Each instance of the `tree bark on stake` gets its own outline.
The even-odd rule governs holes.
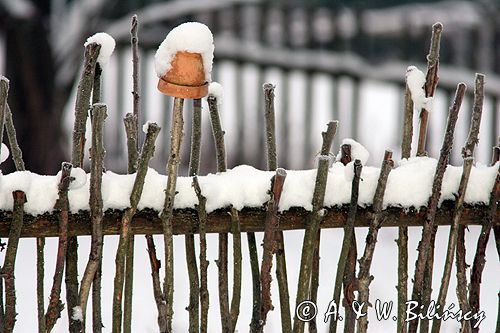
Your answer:
[[[319,252],[320,254],[320,249],[321,229],[318,229],[313,257],[311,280],[310,293],[310,299],[313,303],[317,304],[317,294],[319,286],[319,277],[320,259]],[[321,150],[320,155],[326,156],[330,155],[330,152],[334,137],[336,133],[336,126],[339,124],[332,122],[328,124],[329,129],[325,132],[322,132],[323,141]],[[309,332],[313,333],[317,331],[316,318],[313,318],[308,324]]]
[[[227,270],[228,260],[228,234],[219,234],[219,258],[216,262],[219,270],[219,300],[221,315],[221,324],[223,332],[234,332],[239,314],[239,310],[241,297],[241,241],[238,211],[232,207],[231,210],[231,215],[233,238],[233,253],[234,257],[233,266],[233,291],[231,303],[231,307],[229,307],[228,288],[228,274]],[[216,97],[209,95],[208,100],[212,130],[216,147],[217,172],[226,172],[226,161],[224,137],[225,133],[222,128],[218,111],[218,102]]]
[[[25,166],[24,161],[22,156],[22,152],[18,144],[16,132],[13,122],[12,113],[10,108],[8,104],[6,106],[5,124],[5,128],[7,135],[10,149],[10,153],[16,169],[16,171],[21,171],[25,170]]]
[[[15,191],[12,193],[13,197],[13,213],[11,229],[10,230],[7,248],[1,273],[5,282],[5,316],[4,329],[6,333],[13,332],[16,319],[16,303],[15,282],[14,271],[17,252],[19,240],[23,223],[24,213],[24,205],[26,202],[26,194],[22,191]]]
[[[185,237],[186,262],[187,264],[190,289],[190,293],[189,304],[187,308],[189,315],[189,333],[199,332],[199,299],[200,295],[199,284],[199,279],[195,247],[194,233],[188,233]],[[198,175],[199,171],[200,160],[202,128],[201,124],[202,120],[201,107],[201,99],[194,99],[193,104],[192,131],[190,156],[189,165],[189,170],[188,175],[192,177]]]
[[[426,82],[424,88],[426,97],[431,98],[433,97],[438,83],[439,53],[441,32],[443,28],[441,23],[438,22],[433,25],[433,29],[431,39],[430,51],[427,57],[428,67],[427,65]],[[438,228],[434,228],[431,237],[431,245],[428,254],[427,264],[425,268],[422,296],[421,300],[423,305],[430,304],[430,300],[432,291],[432,279],[434,258],[435,236]],[[420,124],[418,141],[417,156],[424,156],[427,154],[425,149],[426,141],[426,136],[428,120],[430,110],[424,108],[421,112],[420,117],[421,121]],[[427,333],[429,328],[429,321],[425,320],[421,324],[420,333]]]
[[[449,238],[444,268],[437,303],[440,307],[437,312],[442,315],[445,305],[446,299],[456,248],[459,223],[463,209],[464,201],[470,174],[473,164],[473,158],[475,146],[478,142],[478,136],[480,127],[484,96],[484,75],[480,74],[476,74],[474,96],[474,102],[471,123],[467,140],[465,145],[462,150],[462,156],[464,161],[462,174],[457,196],[455,202],[455,209],[452,224],[450,228]],[[439,333],[441,325],[441,320],[434,319],[432,327],[432,333]]]
[[[133,15],[131,23],[131,32],[132,65],[133,69],[132,75],[133,81],[133,88],[132,92],[133,98],[133,115],[134,113],[136,139],[135,152],[129,150],[129,153],[135,154],[135,158],[129,155],[129,172],[133,172],[130,166],[131,161],[136,164],[139,145],[138,135],[139,131],[138,125],[140,114],[139,73],[139,61],[138,34],[138,26],[137,15]],[[132,311],[133,289],[133,278],[135,237],[132,233],[129,240],[126,258],[125,277],[124,316],[123,333],[131,333]]]
[[[286,178],[286,171],[279,167],[271,180],[270,198],[267,204],[267,208],[263,244],[263,251],[261,269],[261,281],[262,289],[261,293],[262,297],[261,314],[261,324],[262,330],[265,325],[268,312],[274,309],[271,297],[271,272],[273,257],[276,250],[276,241],[274,236],[278,227],[279,221],[277,214],[284,183]]]
[[[155,244],[152,235],[146,235],[147,247],[148,254],[151,267],[151,271],[154,297],[158,312],[158,325],[162,333],[166,332],[166,328],[167,324],[166,321],[166,304],[164,296],[162,292],[159,274],[159,270],[161,266],[161,262],[157,259],[156,250]]]
[[[465,261],[466,256],[465,237],[465,228],[458,228],[457,236],[456,255],[457,279],[457,285],[456,290],[457,298],[459,305],[460,309],[464,313],[471,312],[469,302],[467,296],[467,284],[466,271],[467,265]],[[469,321],[462,321],[461,333],[471,333],[471,326]]]
[[[499,259],[500,259],[500,226],[495,225],[493,228],[494,228],[494,233],[496,245],[496,247]],[[494,165],[499,160],[500,156],[500,143],[499,141],[498,146],[493,147],[492,162],[491,164]],[[500,315],[499,317],[499,325],[500,323]],[[500,303],[499,305],[499,312],[500,310]]]
[[[102,184],[103,163],[105,152],[103,144],[103,133],[104,121],[107,116],[105,104],[98,103],[93,105],[92,114],[92,137],[90,185],[90,195],[89,202],[92,227],[91,250],[84,274],[82,278],[79,294],[79,303],[83,316],[83,321],[82,325],[84,331],[85,325],[85,321],[86,307],[91,285],[102,260],[103,232],[102,234],[103,205],[101,188]]]
[[[276,244],[275,254],[276,258],[276,275],[278,283],[280,302],[281,320],[282,332],[286,333],[290,333],[292,330],[290,311],[290,301],[288,285],[285,250],[284,243],[284,235],[282,231],[277,230],[274,235]],[[275,120],[274,97],[274,85],[267,83],[263,85],[265,101],[265,112],[267,152],[267,167],[269,171],[275,171],[278,167],[278,163],[276,143]]]
[[[207,283],[207,272],[209,263],[206,259],[206,251],[207,249],[205,228],[207,220],[207,214],[205,208],[206,202],[206,198],[202,195],[197,176],[194,176],[192,184],[198,199],[198,203],[197,207],[199,222],[200,248],[200,300],[201,304],[200,319],[200,333],[207,333],[208,318],[209,298]]]
[[[92,283],[92,313],[93,333],[101,333],[103,325],[102,324],[101,297],[101,287],[102,265],[100,264],[94,276],[94,279]],[[96,63],[94,79],[92,90],[92,105],[97,103],[101,103],[101,79],[102,69],[99,63]],[[92,121],[92,115],[91,118]]]
[[[383,201],[388,178],[391,171],[394,166],[394,163],[392,159],[392,152],[386,149],[376,189],[373,200],[373,216],[366,239],[366,243],[363,255],[359,261],[360,267],[357,280],[359,293],[358,301],[362,310],[366,304],[366,314],[370,305],[369,300],[369,286],[374,277],[370,275],[370,268],[372,263],[375,247],[377,242],[378,232],[383,221],[381,214],[383,206]],[[357,333],[366,333],[368,326],[368,315],[360,318]]]
[[[125,276],[125,264],[127,252],[129,245],[130,235],[130,224],[135,213],[143,191],[144,183],[148,168],[148,164],[154,153],[155,147],[155,141],[161,128],[156,123],[149,124],[146,136],[139,159],[137,167],[137,171],[130,197],[130,207],[126,209],[122,217],[120,237],[115,260],[116,270],[114,282],[113,309],[113,315],[112,332],[120,333],[122,320],[122,298]]]
[[[85,141],[86,123],[89,109],[97,59],[101,46],[95,43],[91,43],[85,47],[84,60],[84,66],[77,89],[77,93],[75,105],[75,119],[72,138],[72,143],[71,164],[75,167],[83,167]],[[65,277],[66,289],[66,304],[68,312],[69,322],[69,332],[73,333],[79,331],[79,323],[73,320],[73,308],[79,304],[78,269],[77,265],[78,259],[78,243],[76,237],[68,237]]]
[[[397,284],[398,300],[397,333],[406,333],[405,312],[406,308],[408,284],[408,229],[405,225],[398,227],[398,238],[396,242],[398,246],[398,286]],[[410,158],[411,154],[411,148],[413,133],[413,112],[414,106],[409,88],[407,84],[405,84],[405,98],[403,134],[402,143],[402,158]]]
[[[170,153],[167,168],[167,172],[168,176],[164,206],[160,216],[163,227],[165,255],[165,275],[163,287],[164,298],[166,302],[166,332],[172,332],[173,300],[174,288],[173,290],[174,279],[173,268],[174,270],[173,259],[173,233],[172,229],[173,207],[175,198],[178,169],[180,162],[180,154],[183,132],[183,109],[184,99],[175,97],[174,102],[171,131],[171,140]],[[163,333],[163,327],[159,329]]]
[[[439,54],[441,34],[444,26],[439,22],[436,22],[432,27],[431,43],[429,53],[427,56],[427,65],[426,82],[424,88],[426,97],[428,98],[433,97],[438,83]],[[426,154],[425,148],[428,117],[429,110],[422,108],[420,115],[420,121],[417,152],[417,156],[425,156]]]
[[[355,278],[355,274],[357,255],[356,237],[352,237],[351,242],[352,243],[347,254],[346,265],[344,269],[343,278],[344,298],[342,303],[345,308],[345,317],[344,332],[354,332],[355,320],[354,314],[352,310],[352,301],[354,300]],[[352,161],[351,152],[351,146],[347,144],[341,145],[341,155],[340,162],[345,165],[346,165]]]
[[[310,283],[312,271],[312,261],[314,253],[315,245],[320,224],[323,218],[323,206],[326,189],[330,159],[329,155],[319,155],[318,166],[312,202],[312,210],[308,217],[308,223],[305,231],[302,249],[302,253],[300,267],[295,308],[309,296],[310,290]],[[338,123],[337,121],[328,123],[327,133],[322,132],[323,140],[335,136],[331,132],[335,133]],[[298,317],[297,312],[295,312],[293,328],[293,333],[299,333],[304,331],[304,323]]]
[[[359,189],[359,185],[362,168],[360,160],[354,160],[354,177],[352,182],[351,199],[347,220],[344,229],[344,235],[336,276],[333,300],[337,306],[340,302],[340,297],[342,285],[342,281],[344,276],[347,264],[349,252],[352,245],[352,240],[354,237],[354,222],[356,217]],[[330,320],[330,328],[329,332],[336,332],[337,326],[337,318],[335,318]]]
[[[454,131],[460,108],[466,88],[465,84],[460,83],[457,88],[454,100],[449,112],[445,135],[435,173],[433,182],[431,198],[429,198],[427,215],[423,225],[422,238],[418,246],[418,255],[415,267],[414,282],[411,299],[421,305],[423,288],[425,266],[428,258],[432,235],[434,227],[434,221],[441,192],[441,188],[443,177],[447,167],[450,152],[452,148]],[[418,326],[418,320],[413,320],[409,322],[408,333],[416,333]]]
[[[70,182],[74,180],[71,176],[72,164],[63,161],[61,169],[61,179],[58,186],[58,198],[54,208],[59,211],[59,235],[58,248],[55,271],[53,278],[53,282],[47,310],[44,317],[45,327],[46,332],[50,332],[53,328],[61,313],[64,308],[64,304],[61,302],[60,297],[65,260],[66,258],[68,235],[69,206],[68,193]]]

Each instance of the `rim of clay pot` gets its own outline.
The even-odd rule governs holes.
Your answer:
[[[198,99],[204,97],[208,95],[208,82],[206,82],[200,86],[185,86],[172,83],[168,82],[161,77],[158,82],[158,90],[164,94],[174,97],[183,98]]]

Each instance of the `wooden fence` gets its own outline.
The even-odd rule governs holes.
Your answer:
[[[93,332],[102,332],[100,289],[101,285],[100,268],[105,234],[119,234],[114,284],[112,332],[131,332],[133,289],[131,285],[134,234],[146,234],[155,302],[158,310],[159,332],[172,332],[173,272],[173,234],[185,234],[190,287],[189,332],[209,332],[206,245],[206,233],[219,233],[218,287],[222,332],[235,332],[241,300],[241,232],[247,232],[252,270],[253,309],[250,332],[262,332],[273,305],[270,294],[272,280],[271,273],[274,257],[281,310],[281,327],[283,332],[303,332],[306,324],[310,332],[317,332],[317,320],[301,310],[290,313],[289,282],[286,276],[285,250],[286,230],[305,229],[300,262],[300,271],[294,309],[300,310],[305,301],[315,302],[318,298],[319,251],[322,227],[343,227],[344,234],[334,287],[332,305],[345,307],[344,332],[368,332],[367,317],[356,318],[355,303],[368,308],[371,263],[380,226],[398,226],[398,332],[416,333],[419,326],[425,331],[439,332],[441,321],[416,319],[405,322],[404,312],[408,300],[415,301],[427,310],[431,307],[430,298],[436,232],[440,224],[451,225],[444,272],[437,303],[444,304],[454,261],[457,267],[459,310],[472,316],[459,321],[465,332],[478,332],[481,318],[480,298],[482,273],[485,265],[485,249],[492,229],[499,247],[500,229],[498,203],[500,192],[498,171],[493,181],[488,204],[469,205],[464,202],[477,144],[485,94],[484,75],[476,74],[474,82],[474,98],[468,135],[463,148],[463,169],[455,200],[439,205],[444,176],[452,149],[455,126],[465,94],[465,84],[459,82],[450,107],[443,140],[433,178],[432,191],[426,206],[407,210],[383,207],[386,186],[394,165],[392,151],[385,152],[371,206],[363,209],[357,205],[363,165],[348,144],[343,144],[338,159],[341,164],[353,164],[350,201],[341,207],[325,209],[324,201],[331,159],[332,145],[339,123],[331,120],[322,135],[310,212],[299,208],[277,213],[287,174],[279,165],[277,157],[273,85],[264,85],[263,146],[267,153],[267,168],[276,173],[270,182],[269,199],[261,209],[237,209],[233,207],[207,214],[206,200],[197,179],[200,156],[201,101],[195,100],[192,111],[193,123],[189,170],[197,200],[195,208],[174,210],[181,142],[183,135],[183,99],[175,98],[172,105],[171,140],[167,167],[168,179],[165,190],[165,203],[161,211],[137,211],[143,189],[149,161],[153,154],[160,127],[155,124],[148,125],[144,141],[138,138],[138,120],[140,116],[137,67],[133,68],[134,108],[125,117],[128,173],[136,173],[128,207],[122,211],[103,211],[104,128],[107,106],[100,102],[100,71],[96,61],[100,46],[91,42],[86,48],[84,69],[76,102],[72,162],[63,164],[54,211],[37,217],[27,216],[24,212],[26,193],[14,188],[12,209],[0,213],[0,235],[9,237],[1,276],[3,280],[0,308],[0,331],[12,332],[15,324],[16,306],[14,270],[19,237],[38,237],[38,255],[43,254],[43,237],[57,235],[59,239],[56,269],[47,309],[43,288],[37,290],[39,331],[49,332],[67,307],[70,332],[84,332],[91,287]],[[70,215],[72,168],[84,166],[87,111],[92,103],[92,112],[89,211]],[[413,106],[410,91],[406,88],[405,99],[402,158],[410,157],[413,132],[417,133],[417,155],[425,156],[427,122],[421,120],[418,130],[412,128]],[[12,122],[12,115],[7,105],[8,80],[2,78],[0,88],[0,120],[4,121],[10,147],[18,171],[24,169]],[[226,172],[224,132],[220,122],[217,98],[209,95],[208,102],[218,172]],[[425,91],[427,97],[434,96],[438,77],[441,24],[435,24],[428,58]],[[482,229],[474,255],[469,288],[465,260],[465,227],[470,224],[480,224]],[[423,227],[412,284],[408,285],[408,225]],[[92,244],[84,275],[79,282],[77,274],[77,235],[92,234]],[[355,231],[356,226],[369,226],[362,256],[356,254]],[[152,236],[153,232],[163,234],[165,249],[160,265]],[[258,259],[254,232],[264,231],[262,260]],[[137,61],[137,20],[132,21],[132,56]],[[233,289],[229,296],[228,263],[233,263]],[[228,256],[228,232],[233,235],[233,261]],[[37,262],[37,281],[43,280],[43,259]],[[329,332],[336,332],[339,316],[331,316]],[[66,301],[64,307],[61,298],[63,271],[65,271]],[[493,168],[497,168],[500,148],[496,147],[492,155]],[[200,251],[196,251],[194,232],[200,235]],[[423,107],[420,118],[427,119],[429,110]],[[164,270],[164,284],[160,282],[160,269]],[[442,83],[447,72],[441,68]],[[139,142],[143,142],[139,153]]]

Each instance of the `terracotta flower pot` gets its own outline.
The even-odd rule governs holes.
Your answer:
[[[198,53],[193,53],[182,51],[176,53],[173,60],[171,62],[171,68],[163,77],[159,79],[158,86],[159,91],[167,95],[175,97],[196,99],[204,97],[208,94],[208,82],[206,82],[202,56]]]

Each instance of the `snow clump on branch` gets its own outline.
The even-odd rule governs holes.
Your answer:
[[[406,73],[406,82],[410,91],[412,100],[414,104],[415,109],[419,110],[424,109],[428,111],[432,111],[432,97],[426,97],[424,86],[425,86],[426,80],[425,74],[421,71],[415,66],[408,66]]]
[[[95,43],[101,46],[101,47],[97,61],[102,68],[108,63],[109,59],[113,52],[116,44],[115,40],[108,34],[103,32],[99,32],[89,37],[86,41],[84,45],[85,47],[92,43]]]
[[[0,163],[2,163],[9,157],[10,153],[8,147],[3,143],[1,143],[0,150]]]
[[[80,306],[76,306],[73,308],[72,319],[72,320],[77,321],[83,322],[83,315],[82,308]]]
[[[208,91],[208,96],[212,96],[216,98],[218,106],[219,105],[221,105],[223,101],[224,96],[224,92],[223,87],[220,83],[214,81],[209,84]]]
[[[206,82],[211,82],[211,76],[214,48],[212,31],[205,25],[198,22],[186,22],[176,27],[169,32],[164,40],[160,45],[155,55],[155,69],[158,77],[161,78],[171,69],[171,62],[177,52],[182,51],[193,53],[200,53],[202,56]]]

